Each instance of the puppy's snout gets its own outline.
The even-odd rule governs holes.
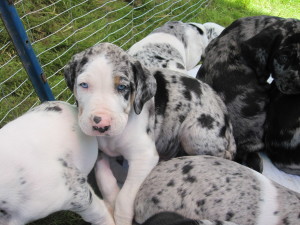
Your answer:
[[[102,127],[93,126],[93,129],[100,132],[101,133],[103,133],[107,131],[108,129],[109,131],[110,126],[106,126]]]

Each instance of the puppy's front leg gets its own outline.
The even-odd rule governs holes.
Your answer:
[[[113,215],[115,203],[115,201],[120,190],[118,186],[117,181],[112,172],[109,164],[109,160],[107,155],[101,152],[99,152],[98,158],[95,167],[95,175],[97,184],[103,197],[104,201],[108,208],[111,214]]]
[[[128,158],[125,156],[129,163],[129,168],[127,177],[125,182],[117,198],[115,206],[114,218],[115,218],[116,225],[132,225],[132,222],[134,214],[134,203],[136,195],[141,185],[145,179],[158,162],[159,157],[155,147],[154,142],[149,150],[148,148],[147,152],[146,152],[140,148],[136,149],[134,154],[129,156]]]

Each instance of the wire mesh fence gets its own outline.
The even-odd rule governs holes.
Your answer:
[[[56,99],[74,103],[73,96],[66,86],[63,75],[63,67],[74,54],[100,42],[110,42],[118,45],[125,49],[127,49],[137,41],[141,39],[157,27],[168,21],[174,20],[191,21],[209,4],[210,0],[40,0],[32,1],[21,0],[13,2],[23,23],[34,50],[45,74],[52,91]],[[36,94],[5,28],[3,23],[0,23],[0,127],[22,114],[32,107],[40,103]]]

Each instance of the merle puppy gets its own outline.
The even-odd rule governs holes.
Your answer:
[[[137,195],[135,202],[135,221],[141,224],[152,216],[162,212],[175,212],[187,218],[195,220],[207,220],[211,221],[218,220],[232,222],[241,225],[285,225],[289,224],[293,225],[300,224],[300,193],[294,192],[270,180],[261,174],[249,168],[232,161],[212,156],[186,156],[184,157],[174,158],[168,161],[160,162],[152,171],[142,185]],[[174,224],[178,221],[178,217],[174,216],[168,220],[173,220]],[[167,215],[160,215],[160,219],[168,218]],[[183,217],[180,221],[184,222]]]
[[[300,175],[300,94],[296,95],[287,95],[280,92],[273,82],[272,86],[272,90],[270,96],[270,104],[268,108],[266,121],[265,128],[265,140],[266,150],[267,154],[275,166],[284,171],[291,174]]]
[[[197,78],[211,85],[221,97],[224,101],[228,109],[233,126],[233,130],[237,146],[237,161],[253,168],[258,171],[262,170],[261,160],[256,152],[264,150],[263,133],[263,126],[266,116],[266,106],[269,100],[268,94],[269,88],[267,81],[271,73],[280,92],[287,94],[294,94],[300,92],[300,71],[299,67],[300,61],[300,21],[295,19],[287,19],[276,17],[264,16],[239,18],[223,31],[220,36],[216,38],[210,43],[206,49],[206,56],[202,66],[198,71]]]
[[[127,52],[134,57],[147,67],[154,67],[165,68],[177,71],[186,72],[194,68],[198,64],[202,57],[205,49],[209,42],[220,34],[224,28],[217,24],[211,22],[203,24],[195,23],[184,23],[180,21],[171,21],[156,29],[147,36],[132,46]]]

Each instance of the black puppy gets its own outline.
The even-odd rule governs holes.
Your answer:
[[[273,164],[279,168],[287,173],[293,174],[300,175],[300,94],[296,95],[286,95],[280,92],[274,84],[272,84],[272,90],[270,96],[270,104],[268,109],[266,122],[265,127],[265,145],[266,151]]]
[[[261,172],[262,168],[261,161],[257,153],[265,148],[263,141],[263,127],[266,115],[266,106],[269,101],[268,93],[270,86],[267,81],[271,73],[278,89],[285,94],[294,94],[300,92],[300,21],[295,19],[287,19],[276,17],[264,16],[240,18],[228,27],[215,39],[210,43],[206,49],[206,56],[202,65],[197,74],[197,78],[211,85],[224,101],[228,109],[237,146],[237,161]]]

